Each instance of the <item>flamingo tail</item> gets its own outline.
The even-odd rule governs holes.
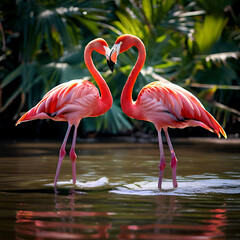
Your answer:
[[[203,127],[210,131],[216,133],[220,139],[221,135],[221,133],[226,140],[227,138],[227,136],[224,130],[221,126],[211,114],[205,110],[205,113],[208,119],[208,124],[204,121],[203,125],[201,126]]]
[[[19,119],[15,125],[16,126],[22,122],[31,121],[31,120],[40,119],[45,119],[50,118],[46,113],[42,112],[38,113],[36,112],[36,108],[34,107],[27,112]]]

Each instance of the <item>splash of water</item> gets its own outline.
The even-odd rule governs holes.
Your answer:
[[[139,195],[169,195],[188,196],[192,196],[200,194],[240,194],[240,181],[235,179],[193,179],[190,182],[189,179],[182,178],[179,182],[179,188],[173,188],[171,182],[165,182],[163,185],[163,189],[158,189],[157,185],[157,181],[151,182],[153,181],[145,181],[137,182],[120,186],[115,189],[110,191],[110,192],[118,194]]]
[[[101,177],[101,178],[95,181],[90,181],[84,182],[76,181],[75,187],[82,190],[86,190],[93,189],[91,190],[99,189],[103,190],[108,188],[109,186],[109,181],[107,177]],[[72,188],[73,184],[72,180],[68,180],[70,181],[59,181],[57,185],[60,187]],[[54,186],[54,184],[52,183],[50,184],[45,184],[45,186]]]

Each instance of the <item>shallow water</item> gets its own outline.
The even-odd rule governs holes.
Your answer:
[[[0,239],[214,239],[240,239],[240,143],[217,142],[206,141],[197,141],[177,142],[173,144],[178,158],[178,167],[177,176],[179,188],[173,189],[171,179],[171,169],[168,163],[165,170],[162,191],[157,188],[159,156],[158,144],[106,143],[77,144],[77,184],[73,186],[71,180],[71,164],[68,156],[65,157],[61,170],[57,190],[52,187],[58,158],[58,149],[61,143],[43,142],[0,142]],[[167,162],[170,162],[170,155],[166,146],[165,151]]]

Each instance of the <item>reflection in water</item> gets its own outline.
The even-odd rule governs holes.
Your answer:
[[[170,206],[166,209],[166,203],[164,202],[162,197],[156,197],[157,201],[156,216],[158,216],[160,223],[141,225],[127,225],[121,226],[121,231],[119,235],[118,239],[166,239],[206,239],[224,237],[223,227],[226,225],[226,209],[215,209],[209,210],[210,215],[211,214],[211,218],[200,225],[190,225],[183,220],[181,224],[173,224],[173,217],[180,216],[179,208],[180,210],[182,206],[178,206],[178,202],[175,196],[170,197]],[[211,213],[214,213],[213,216]]]
[[[213,237],[219,236],[217,237],[224,237],[225,234],[224,234],[223,230],[227,223],[226,209],[221,209],[217,208],[210,211],[212,214],[213,212],[212,218],[205,221],[209,224],[208,225],[207,227],[209,231],[207,231],[209,232],[205,235]]]
[[[19,144],[0,144],[0,239],[34,239],[38,240],[47,239],[170,239],[240,239],[240,226],[240,186],[239,182],[240,174],[240,158],[239,145],[227,145],[191,144],[184,146],[180,144],[175,144],[179,159],[179,167],[178,171],[179,188],[173,190],[171,180],[166,177],[172,175],[169,164],[166,168],[166,175],[162,191],[157,188],[159,154],[157,144],[81,144],[81,157],[78,161],[78,181],[74,190],[69,173],[71,165],[69,160],[64,161],[60,179],[58,192],[54,193],[52,185],[56,160],[55,143],[23,143]]]
[[[107,239],[109,235],[108,230],[111,226],[111,224],[93,224],[95,225],[80,223],[78,222],[84,222],[84,218],[93,217],[113,215],[113,213],[107,212],[98,212],[80,211],[75,208],[75,195],[80,193],[72,190],[68,196],[64,201],[58,201],[58,196],[59,195],[55,194],[55,211],[45,211],[41,212],[33,211],[23,211],[21,210],[17,211],[16,222],[16,231],[18,235],[19,239],[21,239],[20,235],[21,236],[33,236],[42,239],[42,238],[67,239],[86,239]],[[85,206],[80,206],[80,208],[91,208],[93,205],[87,205]],[[66,199],[68,199],[67,203]]]
[[[17,211],[16,220],[16,226],[17,239],[22,239],[22,237],[34,237],[38,239],[122,239],[198,239],[221,238],[225,236],[223,229],[226,224],[227,219],[225,205],[221,208],[209,209],[203,214],[209,215],[209,219],[201,223],[189,225],[189,223],[184,221],[174,223],[174,218],[183,217],[182,209],[184,208],[176,196],[168,196],[170,197],[158,196],[154,197],[155,208],[153,211],[155,222],[151,224],[122,224],[118,226],[118,223],[114,221],[114,216],[123,214],[117,206],[118,212],[93,211],[94,207],[91,203],[87,204],[75,204],[75,198],[85,194],[74,190],[70,190],[68,196],[62,196],[55,193],[55,211],[31,211],[21,210]],[[118,231],[113,237],[111,234],[117,226]],[[137,211],[134,216],[137,220],[141,213]],[[131,206],[125,206],[125,210],[129,208]],[[146,218],[144,222],[148,222]]]
[[[121,234],[120,234],[118,239],[209,239],[209,237],[215,238],[224,237],[224,233],[213,225],[203,226],[190,226],[190,227],[186,225],[160,224],[154,224],[150,225],[144,225],[140,226],[134,225],[125,226],[121,226]],[[188,236],[182,236],[187,233]]]

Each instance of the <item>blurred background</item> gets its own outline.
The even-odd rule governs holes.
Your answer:
[[[46,92],[60,83],[79,78],[86,78],[95,83],[85,65],[83,57],[84,48],[90,40],[99,37],[105,38],[111,48],[118,36],[124,33],[133,34],[141,38],[146,47],[147,57],[144,67],[135,85],[133,97],[136,98],[138,93],[143,86],[162,77],[185,88],[197,96],[209,112],[216,118],[226,131],[229,137],[239,138],[240,126],[240,56],[239,52],[240,44],[240,9],[238,0],[198,0],[194,1],[186,0],[103,0],[99,1],[65,0],[17,0],[13,1],[1,0],[0,5],[0,139],[56,139],[63,138],[67,127],[66,123],[56,122],[49,120],[37,120],[15,127],[16,120],[25,112],[38,103]],[[123,86],[137,58],[137,50],[133,48],[120,55],[113,74],[109,70],[104,57],[98,54],[93,53],[93,60],[97,68],[105,78],[111,90],[114,100],[111,110],[101,117],[84,119],[79,127],[78,136],[91,139],[115,137],[129,137],[148,140],[155,137],[157,133],[152,124],[145,122],[131,119],[122,113],[120,106],[120,97]],[[175,137],[202,136],[216,136],[201,128],[186,128],[188,129],[170,131],[170,135]]]

